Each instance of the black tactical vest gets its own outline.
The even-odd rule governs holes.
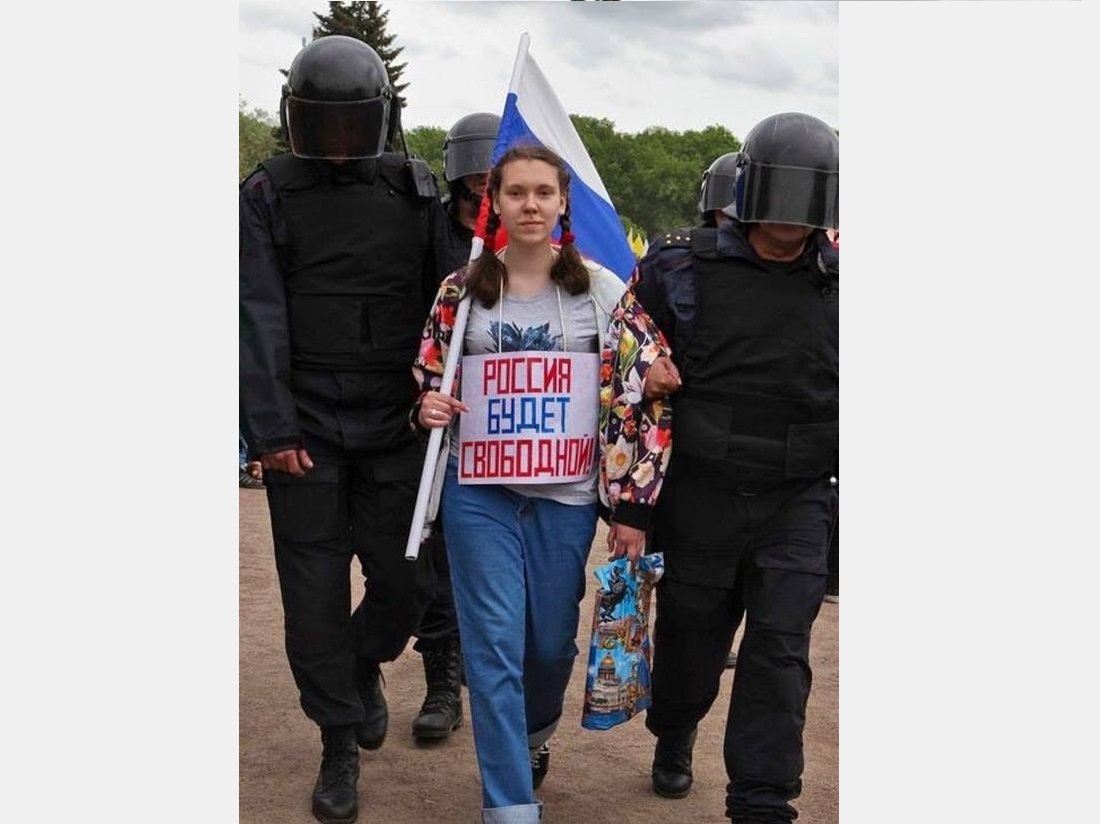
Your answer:
[[[821,248],[814,246],[795,263],[776,266],[761,262],[741,236],[737,247],[718,252],[716,229],[693,229],[691,239],[695,285],[695,329],[684,356],[683,386],[674,403],[674,454],[703,461],[748,492],[772,487],[785,480],[818,477],[835,469],[838,449],[838,268],[831,252],[827,263]]]
[[[274,182],[289,236],[289,245],[279,250],[284,270],[293,367],[300,369],[356,371],[408,369],[415,355],[427,310],[423,270],[425,256],[429,253],[430,230],[425,198],[419,197],[401,156],[386,154],[379,159],[331,169],[284,153],[261,164]]]

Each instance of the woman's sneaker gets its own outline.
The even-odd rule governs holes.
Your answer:
[[[540,748],[530,750],[530,759],[532,772],[533,788],[538,789],[546,776],[548,772],[550,759],[550,751],[548,743],[544,743]]]

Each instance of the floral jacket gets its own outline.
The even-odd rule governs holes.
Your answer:
[[[600,480],[601,492],[613,513],[612,521],[640,528],[647,528],[671,458],[672,406],[667,399],[645,400],[643,394],[644,380],[650,366],[658,357],[671,355],[668,343],[630,290],[624,293],[613,313],[607,340],[601,351],[601,378],[599,431],[601,454]]]
[[[596,312],[601,345],[601,375],[599,429],[600,461],[599,497],[615,522],[645,528],[661,487],[671,452],[671,408],[667,401],[646,401],[641,391],[648,368],[658,357],[670,354],[666,340],[618,277],[589,261],[593,282],[588,294]],[[459,304],[465,296],[465,267],[450,274],[442,283],[422,333],[419,353],[413,365],[414,377],[423,394],[430,390],[439,390]],[[419,413],[419,399],[410,414],[414,427]]]

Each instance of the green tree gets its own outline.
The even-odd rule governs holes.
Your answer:
[[[249,111],[245,100],[239,96],[239,181],[243,179],[252,172],[261,161],[279,152],[279,147],[273,128],[275,124],[273,118],[262,109],[254,108]]]
[[[722,126],[709,126],[702,130],[678,132],[654,126],[636,134],[617,132],[611,120],[571,114],[572,120],[625,226],[639,227],[650,237],[669,230],[698,223],[697,205],[702,174],[716,157],[740,147],[740,141]]]
[[[402,107],[407,105],[407,99],[401,94],[410,84],[398,82],[407,64],[394,62],[404,49],[393,45],[397,36],[386,32],[389,11],[383,10],[379,2],[328,2],[329,13],[325,15],[314,12],[317,23],[313,30],[313,40],[330,35],[345,35],[361,40],[373,48],[385,64],[390,82],[393,86]]]
[[[633,212],[630,204],[625,203],[624,168],[626,157],[624,150],[624,135],[615,131],[614,123],[608,119],[574,114],[569,116],[603,182],[621,218],[634,225]]]
[[[408,131],[405,135],[409,153],[427,161],[442,188],[444,185],[443,145],[447,133],[447,129],[431,126],[419,126]]]

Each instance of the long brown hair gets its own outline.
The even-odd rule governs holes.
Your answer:
[[[569,197],[570,176],[564,161],[553,151],[539,145],[525,145],[512,148],[493,166],[488,179],[488,197],[492,199],[500,193],[504,167],[514,160],[539,160],[556,168],[559,188],[566,201],[566,208],[559,221],[563,238],[560,253],[550,269],[550,278],[573,295],[584,293],[589,289],[590,279],[588,270],[571,240],[571,203]],[[501,292],[501,283],[507,284],[507,269],[495,254],[491,244],[500,225],[500,217],[490,206],[485,235],[489,241],[481,255],[469,266],[466,287],[471,295],[487,308],[494,306]]]

